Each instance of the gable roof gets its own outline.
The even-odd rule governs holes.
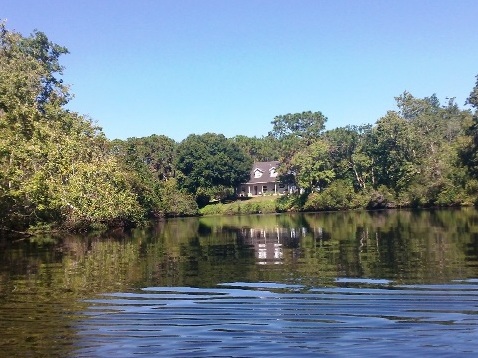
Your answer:
[[[277,161],[272,161],[268,162],[255,162],[251,170],[249,179],[248,184],[259,183],[264,183],[275,182],[277,178],[276,176],[271,176],[277,169],[279,162]],[[259,178],[255,176],[256,171],[260,171],[262,174]]]

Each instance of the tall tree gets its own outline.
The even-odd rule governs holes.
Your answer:
[[[352,181],[357,189],[364,189],[374,184],[373,165],[373,161],[369,151],[370,137],[372,130],[372,125],[363,125],[361,126],[349,126],[335,129],[328,131],[324,134],[324,138],[329,144],[329,152],[331,161],[338,179],[344,179]]]
[[[315,112],[307,111],[305,112],[292,114],[280,115],[275,117],[272,122],[273,128],[269,135],[281,140],[290,137],[296,137],[307,142],[309,145],[313,140],[318,138],[325,128],[325,124],[328,119],[320,112]]]
[[[296,183],[298,187],[309,193],[313,190],[322,190],[334,179],[335,175],[330,162],[329,149],[328,144],[322,140],[318,140],[305,148],[299,151],[291,158],[290,165],[290,171],[294,174]]]
[[[372,144],[372,148],[371,152],[377,181],[376,185],[384,185],[396,191],[404,190],[418,173],[416,150],[416,142],[413,142],[412,129],[409,123],[396,112],[390,111],[379,120],[373,129],[371,137]]]
[[[279,160],[280,156],[280,144],[278,140],[272,136],[268,136],[260,138],[254,137],[248,137],[243,135],[239,135],[232,138],[233,141],[255,162],[261,162],[268,161]]]
[[[234,193],[234,188],[242,182],[247,181],[253,161],[246,155],[234,141],[227,139],[224,135],[212,133],[205,133],[207,134],[197,135],[193,134],[189,136],[178,145],[176,167],[182,174],[178,179],[180,185],[198,198],[201,197],[206,201],[210,198],[222,199],[229,194]]]
[[[292,114],[291,113],[276,116],[271,123],[273,127],[268,136],[276,139],[279,144],[279,157],[280,165],[278,169],[281,180],[286,183],[294,184],[293,165],[290,160],[299,152],[303,150],[318,139],[324,130],[327,119],[320,111],[317,112],[306,111]]]
[[[462,159],[464,163],[468,168],[472,176],[476,179],[478,179],[478,74],[476,77],[476,83],[465,103],[471,105],[474,110],[474,113],[472,118],[472,122],[467,129],[467,133],[470,137],[470,141],[462,151]]]
[[[0,228],[23,228],[42,222],[52,222],[58,225],[79,226],[101,223],[111,224],[116,221],[137,221],[141,215],[141,210],[123,172],[119,168],[116,161],[107,151],[107,141],[102,132],[89,119],[68,111],[63,107],[71,96],[61,79],[62,68],[58,61],[61,55],[67,53],[66,49],[49,41],[45,34],[37,31],[27,38],[18,33],[8,31],[2,23],[0,29],[0,127],[2,132],[0,142]]]

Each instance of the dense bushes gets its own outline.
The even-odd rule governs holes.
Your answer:
[[[224,204],[219,202],[217,203],[207,205],[199,210],[200,215],[235,215],[248,214],[273,213],[277,211],[276,206],[276,197],[269,196],[267,197],[263,197],[247,199],[238,200],[233,202]]]
[[[320,210],[339,210],[354,209],[359,207],[363,207],[361,200],[360,194],[356,194],[352,185],[344,180],[337,180],[321,192],[314,192],[309,195],[303,209],[307,211]]]

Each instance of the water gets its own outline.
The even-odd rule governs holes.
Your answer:
[[[225,284],[213,289],[181,287],[173,288],[150,287],[136,293],[110,295],[90,302],[89,319],[80,328],[83,347],[76,353],[86,356],[130,356],[154,354],[172,356],[242,356],[253,357],[270,355],[287,357],[294,356],[316,356],[323,354],[338,356],[359,356],[381,355],[394,356],[436,354],[453,355],[478,352],[477,336],[478,332],[478,284],[468,281],[456,285],[408,286],[373,285],[368,288],[351,287],[311,288],[265,283],[257,284],[237,283]]]
[[[474,209],[412,212],[407,211],[251,216],[172,220],[147,230],[137,230],[128,234],[117,232],[105,236],[49,238],[34,241],[4,242],[0,259],[0,348],[5,356],[86,357],[136,356],[195,357],[322,356],[432,356],[475,356],[478,352],[478,214]]]

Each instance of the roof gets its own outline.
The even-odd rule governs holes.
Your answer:
[[[277,170],[279,163],[278,161],[271,161],[269,162],[256,162],[254,163],[250,173],[250,178],[247,184],[260,183],[264,183],[275,182],[277,179]]]

